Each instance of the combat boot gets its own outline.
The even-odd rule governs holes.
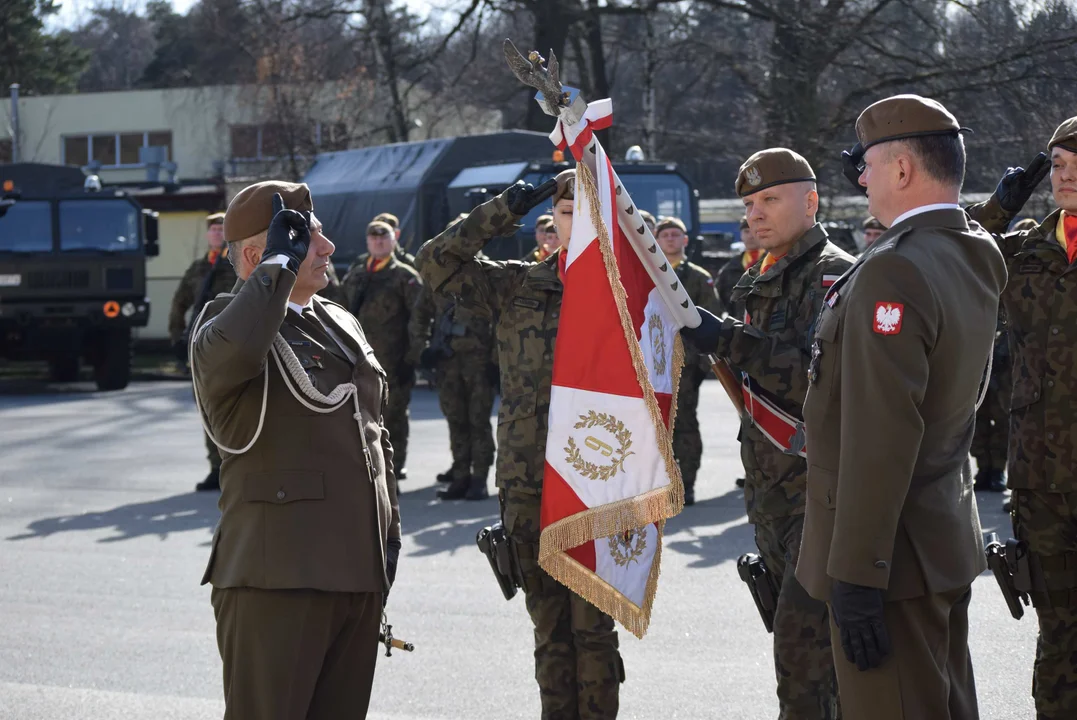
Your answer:
[[[196,485],[196,491],[202,492],[205,491],[220,491],[220,485],[219,480],[220,476],[220,472],[219,468],[213,468],[204,480]]]
[[[974,491],[1003,492],[1006,488],[1002,470],[992,469],[984,469],[978,471],[975,477],[974,486]]]
[[[465,495],[465,499],[471,501],[475,501],[487,499],[489,495],[487,487],[487,478],[485,474],[481,475],[474,475],[469,478],[469,484]]]
[[[437,497],[442,500],[457,500],[465,498],[471,484],[471,479],[468,475],[463,477],[453,477],[448,487],[441,488],[437,490]]]
[[[684,485],[684,506],[691,506],[695,504],[694,486],[690,485]]]
[[[451,467],[449,470],[436,476],[436,481],[439,483],[451,483],[453,480],[453,472]]]

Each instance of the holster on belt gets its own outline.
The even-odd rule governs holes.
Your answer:
[[[1010,538],[1004,547],[999,540],[997,533],[989,533],[985,549],[987,562],[1000,588],[1012,616],[1018,620],[1023,617],[1024,607],[1029,605],[1029,594],[1031,590],[1031,577],[1027,547],[1021,542]]]
[[[525,575],[522,571],[521,554],[521,547],[510,538],[505,530],[503,523],[499,521],[495,525],[483,528],[477,535],[476,542],[480,550],[487,558],[503,594],[506,600],[511,600],[520,588],[528,591]],[[530,551],[535,552],[532,546],[524,546],[522,550],[525,555]]]
[[[738,574],[747,586],[768,633],[772,633],[777,602],[777,598],[771,578],[771,574],[760,556],[752,553],[746,553],[739,558],[737,562]]]

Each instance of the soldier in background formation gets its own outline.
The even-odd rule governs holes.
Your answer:
[[[749,522],[754,526],[757,545],[778,596],[773,623],[776,679],[782,718],[837,719],[839,711],[827,609],[823,600],[810,597],[793,573],[801,552],[807,469],[802,407],[808,388],[813,330],[827,290],[853,263],[853,258],[829,241],[826,231],[816,220],[818,198],[815,173],[803,156],[781,147],[755,153],[741,167],[734,188],[745,204],[747,220],[756,240],[768,254],[748,269],[731,292],[731,302],[744,316],[721,319],[701,309],[703,321],[699,328],[681,330],[700,350],[726,359],[741,374],[745,392],[746,417],[741,429],[741,455],[746,470],[745,499]]]
[[[741,313],[734,308],[731,298],[732,291],[743,275],[764,256],[765,252],[761,250],[745,216],[740,222],[740,241],[743,246],[743,251],[726,262],[718,272],[715,284],[716,289],[723,312],[737,318]]]
[[[864,246],[864,250],[871,247],[887,229],[873,216],[869,216],[862,224]]]
[[[710,370],[710,364],[690,340],[684,340],[684,364],[680,378],[673,436],[673,451],[680,468],[684,489],[684,504],[690,506],[695,502],[694,487],[701,460],[703,447],[697,414],[700,386]],[[689,240],[685,224],[678,218],[666,217],[656,224],[656,239],[693,303],[718,315],[720,311],[713,278],[707,271],[686,260],[686,250]]]
[[[526,262],[541,262],[558,250],[559,246],[556,231],[553,225],[553,215],[545,214],[538,217],[535,224],[536,248],[520,259]]]
[[[617,717],[620,685],[625,676],[613,619],[549,576],[538,564],[541,498],[555,345],[563,291],[560,251],[538,263],[484,261],[475,257],[491,238],[513,233],[517,221],[546,199],[549,189],[517,184],[473,210],[467,217],[421,247],[417,258],[423,278],[435,293],[453,296],[460,304],[491,319],[495,324],[501,379],[501,405],[499,410],[496,481],[503,523],[519,558],[527,609],[534,625],[535,677],[539,686],[543,717],[590,719]],[[555,226],[562,246],[567,245],[571,230],[576,171],[570,170],[558,174],[553,201]]]
[[[649,212],[645,210],[641,210],[638,212],[653,235],[657,235],[657,222],[654,216]]]
[[[206,255],[195,260],[185,272],[173,297],[169,317],[169,335],[177,359],[186,366],[188,358],[189,328],[195,321],[205,305],[219,294],[230,292],[237,281],[236,273],[227,258],[227,249],[224,245],[224,213],[214,213],[206,218],[207,227],[206,234],[208,249]],[[195,486],[197,491],[216,491],[220,489],[219,481],[221,460],[217,447],[203,431],[210,471],[207,476]]]
[[[415,257],[406,251],[400,243],[401,235],[402,231],[398,217],[392,213],[384,212],[377,215],[373,218],[372,222],[383,222],[389,225],[393,230],[395,237],[394,254],[398,260],[404,264],[414,268],[415,266]]]
[[[423,285],[414,268],[401,262],[395,254],[396,236],[392,226],[383,221],[372,221],[367,228],[367,252],[365,261],[354,263],[341,284],[346,298],[345,306],[360,322],[379,362],[387,374],[389,386],[388,405],[384,413],[384,419],[394,451],[397,479],[406,479],[406,462],[409,428],[409,404],[415,380],[415,368],[410,362],[417,354],[410,351],[408,326]]]
[[[1015,537],[1027,548],[1032,602],[1040,625],[1032,687],[1038,720],[1057,720],[1077,718],[1077,572],[1077,422],[1077,375],[1074,371],[1074,349],[1077,345],[1077,160],[1077,116],[1061,123],[1047,145],[1048,156],[1035,159],[1026,171],[1017,167],[1006,172],[993,197],[983,206],[970,209],[970,213],[996,234],[995,239],[1007,263],[1010,277],[1003,296],[1012,354],[1012,384],[1007,485],[1012,490],[1011,515]],[[1034,228],[1003,234],[1048,171],[1056,209]]]

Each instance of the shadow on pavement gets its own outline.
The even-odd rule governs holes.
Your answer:
[[[666,539],[664,550],[697,557],[687,565],[692,568],[714,567],[728,560],[732,560],[755,549],[753,528],[747,522],[741,490],[734,487],[723,495],[698,502],[667,522],[665,531],[668,538],[678,534],[678,539]],[[710,526],[725,526],[717,534],[699,534],[699,530]]]
[[[496,493],[481,501],[441,501],[436,499],[435,489],[430,486],[399,495],[404,534],[415,542],[418,547],[407,554],[411,556],[427,556],[445,553],[454,553],[459,550],[478,552],[475,543],[476,536],[480,529],[499,521],[499,509]]]
[[[6,538],[7,542],[46,537],[60,533],[114,529],[116,534],[97,541],[103,543],[109,543],[155,535],[164,540],[171,533],[205,530],[212,531],[220,515],[217,505],[219,495],[215,493],[186,493],[148,502],[128,504],[104,511],[44,518],[30,523],[24,533]]]

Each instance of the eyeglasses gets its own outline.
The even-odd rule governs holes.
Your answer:
[[[390,235],[390,233],[383,229],[376,229],[374,230],[369,230],[367,234],[369,236],[373,236],[382,237]]]

